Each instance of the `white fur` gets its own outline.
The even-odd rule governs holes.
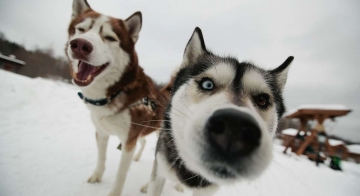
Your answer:
[[[204,163],[200,158],[205,143],[204,136],[202,131],[207,120],[216,110],[227,108],[232,108],[247,113],[255,118],[259,125],[262,134],[260,145],[247,159],[248,165],[248,171],[238,176],[236,180],[243,178],[253,178],[259,176],[269,163],[272,156],[272,148],[270,132],[273,132],[274,126],[268,126],[276,124],[275,120],[277,117],[274,108],[270,109],[269,113],[273,114],[271,119],[267,119],[265,114],[259,112],[254,106],[249,96],[243,98],[245,105],[241,107],[237,106],[232,103],[232,97],[231,88],[232,82],[235,77],[235,71],[232,66],[223,63],[217,65],[202,73],[200,77],[209,77],[213,79],[216,86],[221,89],[220,92],[210,95],[199,95],[196,85],[195,79],[191,79],[177,90],[176,94],[172,97],[172,108],[170,112],[170,116],[173,122],[182,122],[180,123],[172,123],[174,140],[180,156],[190,170],[195,171],[216,184],[226,184],[235,182],[235,180],[228,180],[220,179],[215,176],[204,167],[207,163]],[[270,90],[261,74],[249,71],[249,75],[246,75],[243,80],[246,84],[245,90],[251,91],[256,90],[262,92],[268,92]],[[164,169],[165,162],[162,157],[157,157],[158,165],[158,171],[161,173]],[[195,195],[211,195],[209,192],[201,193],[205,190],[199,190],[194,192]],[[167,178],[172,176],[161,175]],[[183,145],[185,143],[188,145]]]
[[[105,170],[106,152],[109,136],[98,133],[97,132],[96,138],[98,150],[98,158],[96,167],[91,177],[90,177],[88,181],[89,183],[93,183],[100,182],[104,171]]]
[[[146,139],[144,137],[140,137],[138,140],[141,146],[140,145],[140,150],[138,152],[134,157],[134,161],[139,161],[140,158],[144,149],[146,143]]]
[[[190,170],[195,171],[214,184],[206,189],[194,189],[193,196],[209,196],[214,194],[220,185],[232,183],[245,178],[250,179],[256,178],[264,171],[271,161],[272,155],[272,144],[271,139],[277,124],[277,117],[275,103],[266,111],[259,110],[254,104],[252,100],[252,95],[258,93],[267,93],[272,97],[271,91],[264,78],[256,69],[252,69],[246,70],[241,82],[243,87],[239,96],[242,101],[241,107],[233,104],[233,95],[234,97],[232,82],[235,78],[235,71],[233,66],[225,63],[220,63],[212,67],[199,75],[191,79],[180,87],[172,98],[172,106],[169,114],[172,122],[172,131],[175,144],[180,156]],[[235,179],[220,179],[207,169],[208,164],[216,164],[231,171],[233,169],[222,163],[208,163],[201,160],[206,140],[203,132],[204,126],[209,118],[216,110],[224,109],[231,108],[250,115],[258,122],[261,133],[260,146],[250,155],[246,159],[247,170],[238,175],[235,171],[233,173],[237,175]],[[150,187],[155,186],[153,189],[153,196],[157,195],[161,192],[163,179],[169,179],[176,182],[178,179],[175,173],[171,168],[171,163],[168,163],[161,153],[158,153],[156,158],[157,162],[157,181],[150,182]],[[204,77],[208,77],[212,79],[217,89],[216,94],[208,94],[199,92],[197,81]]]
[[[247,95],[262,93],[266,93],[271,96],[270,97],[270,101],[274,103],[272,92],[265,79],[262,75],[261,73],[254,69],[249,69],[245,72],[244,76],[241,81],[243,85],[244,91]],[[276,110],[275,105],[265,111],[259,110],[254,107],[254,105],[249,96],[249,98],[245,99],[245,102],[247,106],[248,107],[254,112],[259,113],[262,117],[267,126],[267,130],[270,132],[271,136],[273,136],[276,130],[277,125],[278,121],[278,116]]]
[[[280,90],[283,90],[287,80],[288,72],[292,63],[292,61],[286,68],[279,73],[276,74],[277,82],[278,86]]]
[[[246,69],[241,82],[242,86],[234,87],[232,82],[235,78],[236,71],[232,64],[221,63],[213,66],[209,69],[185,82],[178,88],[171,101],[171,107],[169,113],[171,119],[172,131],[175,145],[181,159],[189,170],[194,171],[208,180],[212,182],[212,186],[202,189],[194,190],[193,196],[210,196],[214,194],[218,188],[218,185],[233,183],[244,178],[251,179],[259,176],[270,163],[272,156],[272,144],[271,139],[277,125],[277,114],[271,90],[262,74],[267,74],[258,69],[252,68]],[[242,162],[246,167],[241,173],[235,169],[221,162],[212,161],[212,162],[202,160],[207,141],[203,131],[207,121],[214,112],[223,109],[228,109],[237,110],[242,113],[246,113],[255,119],[260,129],[261,134],[260,145],[249,155],[243,157]],[[203,55],[206,50],[202,44],[201,35],[201,30],[196,28],[185,50],[183,61],[181,67],[192,65],[200,55]],[[159,151],[156,158],[157,166],[153,171],[157,171],[156,175],[156,180],[164,181],[163,178],[174,178],[174,171],[171,171],[171,166]],[[224,167],[233,174],[236,178],[228,179],[220,178],[207,169],[213,165]],[[266,110],[262,110],[254,104],[254,97],[262,93],[267,93],[272,103]],[[205,93],[198,89],[198,83],[203,77],[207,77],[214,81],[215,91]],[[279,91],[282,91],[285,84],[288,68],[276,75]],[[154,189],[153,196],[159,196],[164,185],[153,180],[151,184]],[[238,88],[238,93],[234,93],[233,90]]]
[[[126,143],[128,136],[128,130],[130,130],[131,123],[131,117],[128,110],[123,111],[123,112],[111,115],[98,115],[94,112],[90,113],[98,135],[97,139],[98,145],[98,158],[97,165],[92,175],[89,180],[89,183],[100,182],[105,166],[106,149],[106,145],[104,140],[106,139],[106,144],[109,135],[117,135],[123,145]],[[122,151],[121,159],[118,171],[116,175],[116,179],[110,195],[120,195],[122,191],[126,177],[128,169],[129,169],[134,152],[135,148],[129,152],[125,150]]]
[[[207,76],[215,80],[214,82],[218,85],[217,86],[221,85],[225,87],[227,86],[233,81],[234,77],[234,70],[233,66],[224,63],[220,63],[220,64],[215,65],[209,69],[203,74],[200,74],[203,76]]]
[[[69,38],[69,42],[72,40],[79,38],[85,39],[93,45],[93,51],[89,55],[89,59],[88,63],[95,66],[100,66],[106,63],[109,63],[109,65],[104,71],[94,78],[94,81],[87,86],[80,87],[85,97],[92,99],[101,99],[106,97],[106,93],[107,87],[113,85],[122,75],[126,67],[130,62],[130,58],[128,54],[119,47],[119,39],[116,35],[111,29],[109,22],[109,18],[103,15],[95,19],[87,19],[80,23],[75,27],[80,28],[84,28],[85,32],[83,33],[77,30],[75,34]],[[78,65],[79,61],[73,57],[70,45],[67,49],[68,55],[70,59],[73,69],[76,73],[78,70]],[[104,41],[101,39],[106,36],[111,36],[118,40],[114,42]],[[101,26],[102,28],[102,34],[99,34]],[[92,23],[93,24],[90,30],[91,23]],[[100,108],[95,106],[98,110]]]
[[[147,192],[152,196],[160,196],[165,182],[166,180],[170,180],[177,183],[176,184],[174,188],[178,191],[183,193],[184,189],[184,188],[179,181],[174,170],[171,169],[171,167],[165,159],[162,154],[158,153],[159,154],[156,154],[157,167],[157,171],[155,179],[150,180],[150,182],[141,187],[141,192],[145,193]]]
[[[204,166],[205,163],[200,160],[200,158],[204,144],[203,128],[207,120],[212,114],[216,110],[227,108],[232,108],[252,115],[259,123],[262,135],[261,140],[261,144],[258,149],[248,158],[249,162],[249,172],[240,177],[244,177],[251,178],[258,175],[264,170],[271,159],[271,148],[272,150],[271,139],[267,126],[258,114],[245,107],[239,107],[231,104],[228,95],[224,93],[215,94],[207,99],[202,101],[198,104],[192,104],[184,100],[190,100],[186,98],[186,85],[183,85],[178,91],[173,98],[172,105],[179,110],[171,110],[170,115],[173,122],[183,122],[182,126],[174,123],[172,127],[174,136],[174,140],[179,152],[180,157],[184,160],[185,164],[191,171],[196,171],[212,182],[220,184],[226,184],[234,182],[234,180],[225,180],[219,179],[207,170]],[[184,107],[180,107],[179,102],[181,101]],[[193,110],[193,114],[189,112]],[[186,114],[189,118],[185,117]],[[185,143],[188,145],[183,145]]]
[[[94,79],[88,86],[80,87],[84,96],[90,99],[102,99],[106,97],[107,89],[121,78],[124,73],[126,67],[130,61],[129,55],[119,46],[121,41],[112,30],[109,21],[109,17],[102,15],[97,18],[88,18],[77,24],[75,28],[82,28],[86,31],[82,32],[76,30],[75,34],[69,37],[68,43],[73,40],[79,38],[84,39],[92,44],[93,49],[89,56],[88,63],[94,66],[101,66],[104,64],[109,63],[108,67],[98,75]],[[117,107],[100,107],[87,104],[87,106],[91,112],[91,117],[97,133],[98,159],[96,167],[88,182],[91,183],[100,182],[105,168],[106,151],[108,139],[110,135],[116,135],[120,140],[122,144],[126,144],[131,124],[131,117],[128,109],[119,113],[117,109],[122,107],[122,103],[118,103]],[[123,149],[118,171],[116,175],[116,179],[110,194],[112,196],[119,196],[123,189],[126,178],[127,172],[130,166],[133,156],[135,147],[130,151]],[[74,9],[73,18],[88,8],[86,8],[86,3],[81,0],[74,0]],[[75,59],[69,44],[67,51],[74,73],[78,72],[78,66],[79,60]],[[117,40],[112,42],[102,39],[107,36],[112,36]],[[121,92],[116,99],[122,100],[125,94]]]
[[[245,92],[252,93],[263,93],[272,94],[270,89],[266,81],[262,75],[257,70],[253,69],[247,69],[242,79],[242,81],[243,87]]]
[[[73,6],[72,19],[76,18],[78,15],[87,10],[90,8],[86,3],[84,0],[74,0],[73,2]]]
[[[135,148],[134,148],[129,152],[123,149],[122,153],[119,167],[117,172],[116,177],[115,183],[111,192],[109,195],[110,196],[119,196],[122,192],[125,182],[128,170],[132,161],[132,158],[135,151]]]
[[[163,155],[159,153],[157,153],[156,155],[157,167],[158,165],[157,175],[173,181],[176,182],[178,179],[175,172],[168,163]]]
[[[202,48],[201,47],[201,40],[198,33],[195,30],[185,50],[184,55],[183,61],[182,65],[187,65],[191,59],[195,59],[204,52]]]
[[[210,196],[216,193],[216,192],[219,188],[219,186],[215,185],[213,185],[208,187],[200,189],[195,189],[193,192],[193,196]]]
[[[131,32],[131,34],[130,35],[134,43],[136,43],[138,39],[139,36],[138,35],[141,29],[141,16],[137,13],[126,19],[125,24],[126,27],[129,32]]]

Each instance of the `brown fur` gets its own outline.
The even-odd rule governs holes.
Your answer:
[[[152,80],[145,74],[143,70],[138,64],[138,58],[134,48],[134,43],[126,28],[123,20],[111,18],[110,23],[117,36],[121,41],[119,46],[130,55],[130,62],[127,66],[123,75],[118,81],[107,89],[107,97],[121,90],[126,96],[119,96],[112,100],[106,107],[114,108],[119,112],[120,112],[127,108],[132,104],[145,97],[149,97],[149,101],[154,101],[156,105],[155,111],[152,110],[150,104],[149,106],[141,105],[129,108],[130,111],[132,124],[129,131],[129,136],[124,149],[129,151],[134,148],[138,138],[148,135],[160,127],[163,116],[164,108],[170,96],[170,91],[172,82],[170,83],[160,91],[155,86]],[[70,24],[68,31],[69,35],[73,35],[75,32],[75,26],[86,18],[93,18],[95,19],[101,15],[91,9],[89,9],[74,19]]]
[[[125,153],[133,151],[136,145],[138,138],[143,137],[151,133],[160,128],[162,122],[164,110],[170,95],[171,85],[167,85],[167,87],[161,90],[157,89],[151,78],[146,75],[138,63],[138,58],[135,49],[135,43],[138,37],[138,31],[141,27],[137,20],[142,18],[140,12],[136,12],[134,15],[129,17],[130,21],[118,19],[110,17],[108,22],[116,36],[120,40],[119,45],[123,51],[127,53],[129,58],[129,62],[126,66],[121,76],[115,80],[112,86],[104,87],[106,98],[112,97],[115,93],[117,95],[109,104],[98,107],[106,107],[106,111],[110,111],[110,114],[114,115],[113,112],[120,114],[122,112],[126,111],[123,115],[127,117],[127,110],[130,115],[131,123],[129,130],[126,130],[122,127],[111,128],[111,132],[120,132],[122,137],[123,133],[128,134],[127,140],[122,145],[126,151],[122,153],[127,156],[121,158],[126,161],[123,166],[123,161],[118,169],[124,169],[124,172],[117,173],[117,178],[112,193],[120,194],[124,185],[126,173],[130,165],[129,156],[133,154]],[[84,6],[84,2],[73,2],[76,3],[73,9],[78,8],[81,10],[73,13],[73,19],[70,24],[68,30],[70,38],[78,31],[75,26],[88,18],[92,18],[94,25],[94,20],[102,15],[86,7],[75,7],[78,6]],[[102,166],[98,164],[93,174],[89,179],[89,183],[100,182],[103,172]],[[107,147],[98,145],[99,152],[98,161],[102,161],[103,157],[103,149]],[[70,72],[73,77],[72,63],[69,55],[70,65]],[[69,45],[69,41],[66,45],[65,52],[68,56]],[[146,106],[142,101],[146,96],[148,99],[148,103]],[[96,131],[96,137],[98,144],[101,139]],[[123,117],[115,115],[115,119],[119,120]],[[107,37],[101,37],[104,42]],[[101,33],[102,27],[100,27],[99,36]],[[134,24],[134,16],[137,17]],[[108,121],[108,123],[114,123],[114,121]],[[84,12],[79,14],[80,11]],[[86,0],[85,2],[89,6]]]
[[[167,103],[168,98],[156,88],[152,81],[148,77],[149,81],[148,86],[149,93],[147,96],[149,100],[148,106],[143,104],[130,108],[130,111],[132,122],[137,124],[132,124],[130,130],[128,139],[124,150],[131,150],[135,145],[138,137],[143,137],[151,133],[160,128],[161,124],[163,118],[164,108]],[[155,110],[152,109],[150,103],[152,100],[155,104]]]
[[[81,14],[73,20],[71,22],[68,29],[68,34],[70,35],[74,35],[75,33],[75,26],[79,23],[83,21],[84,19],[89,18],[94,18],[94,19],[100,16],[100,14],[96,12],[91,9],[88,10]]]

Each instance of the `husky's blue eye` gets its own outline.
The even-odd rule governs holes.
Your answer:
[[[213,82],[209,79],[204,79],[201,83],[201,88],[204,90],[213,90],[214,88],[214,86]]]

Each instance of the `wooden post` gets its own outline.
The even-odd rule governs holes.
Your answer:
[[[306,118],[300,118],[301,126],[296,135],[297,135],[301,132],[299,131],[304,131],[305,133],[304,137],[306,137],[306,126],[308,119]],[[296,137],[296,136],[288,142],[283,152],[285,155],[287,150],[290,146],[292,146],[293,143]]]
[[[315,129],[314,129],[309,137],[307,137],[303,143],[301,145],[296,154],[299,155],[303,153],[306,148],[311,142],[315,137],[316,139],[317,134],[317,130]]]

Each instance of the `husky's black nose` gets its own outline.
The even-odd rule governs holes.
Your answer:
[[[251,153],[255,148],[259,146],[260,142],[261,133],[258,124],[254,118],[248,114],[234,109],[221,109],[214,112],[207,122],[206,127],[211,145],[220,153],[224,155],[237,157],[238,156],[245,156]]]
[[[86,57],[88,55],[92,52],[93,48],[92,44],[84,39],[78,38],[73,40],[70,43],[71,49],[77,57],[82,58]]]

